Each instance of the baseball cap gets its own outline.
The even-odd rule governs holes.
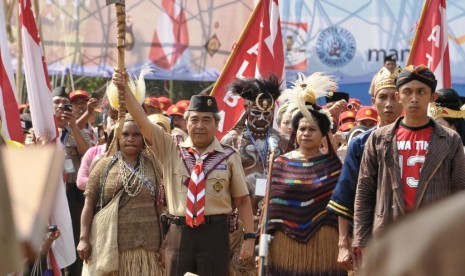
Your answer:
[[[338,130],[343,132],[347,132],[355,126],[355,123],[353,122],[347,122],[343,124],[338,128]]]
[[[88,99],[90,98],[88,92],[84,90],[76,90],[70,93],[70,99],[71,101],[75,100],[79,98],[82,98],[86,100],[90,100]]]
[[[360,108],[357,113],[356,116],[356,121],[369,120],[378,121],[378,113],[376,109],[374,107],[370,106],[365,106],[361,108]]]
[[[160,105],[160,109],[163,111],[167,111],[168,109],[172,104],[171,100],[169,98],[162,96],[163,97],[158,97],[158,101]]]
[[[350,111],[345,111],[340,114],[339,118],[339,122],[341,122],[346,119],[351,119],[355,120],[356,116],[356,112],[354,111],[352,111],[348,110]]]
[[[177,102],[176,105],[177,106],[182,107],[186,110],[188,107],[190,103],[190,101],[188,100],[181,100]]]
[[[144,104],[146,106],[150,106],[160,109],[160,104],[157,98],[155,97],[147,97],[146,99],[145,97]]]
[[[171,105],[166,112],[166,114],[172,116],[170,115],[175,115],[184,116],[185,110],[184,108],[176,105]]]

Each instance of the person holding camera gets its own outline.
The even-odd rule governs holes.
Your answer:
[[[89,149],[90,143],[89,135],[84,131],[79,128],[76,122],[76,115],[73,111],[69,96],[66,92],[65,86],[55,87],[52,93],[52,98],[55,109],[56,119],[61,144],[63,145],[65,152],[64,175],[66,186],[66,190],[69,208],[72,222],[74,240],[76,247],[79,241],[80,227],[80,217],[84,202],[83,192],[78,189],[76,184],[77,174],[80,165],[81,159],[85,152]],[[81,275],[82,261],[78,260],[67,268],[70,275]]]
[[[69,94],[70,102],[77,117],[76,123],[80,129],[84,130],[89,136],[91,146],[95,146],[98,142],[98,135],[97,131],[93,128],[93,123],[98,115],[99,114],[95,112],[100,103],[98,99],[94,97],[94,93],[91,97],[87,91],[83,90],[75,90]]]

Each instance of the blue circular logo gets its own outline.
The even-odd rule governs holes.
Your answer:
[[[325,29],[319,34],[316,45],[316,50],[318,57],[322,62],[328,66],[333,67],[341,67],[350,62],[353,58],[356,52],[356,44],[355,40],[353,36],[347,29],[340,27],[330,27]]]

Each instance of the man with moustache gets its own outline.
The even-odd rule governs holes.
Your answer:
[[[243,226],[244,241],[241,247],[240,259],[250,259],[253,254],[255,238],[251,205],[239,154],[231,147],[221,144],[215,137],[220,119],[215,97],[196,95],[192,97],[185,116],[187,123],[188,137],[183,141],[176,140],[148,120],[144,111],[127,86],[127,74],[123,75],[116,71],[113,77],[114,84],[124,90],[127,109],[136,122],[154,154],[160,160],[162,165],[167,206],[166,221],[161,221],[168,227],[166,235],[161,247],[161,257],[166,257],[166,261],[160,260],[166,265],[166,275],[184,275],[189,272],[201,275],[229,275],[229,233],[226,215],[232,211],[232,200],[238,210]]]
[[[338,214],[339,234],[339,248],[338,261],[341,266],[347,270],[353,270],[353,265],[354,257],[351,244],[352,242],[352,228],[356,187],[360,166],[365,144],[372,132],[378,128],[391,124],[402,114],[402,105],[396,100],[395,95],[397,91],[395,79],[401,68],[399,67],[392,73],[384,67],[377,74],[374,80],[375,86],[375,92],[372,98],[372,104],[376,109],[380,118],[378,126],[374,127],[367,131],[352,139],[347,151],[346,158],[342,168],[342,171],[330,201],[327,207],[328,210]]]

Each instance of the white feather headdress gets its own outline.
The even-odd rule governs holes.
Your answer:
[[[154,69],[149,67],[150,66],[146,66],[142,68],[142,69],[138,78],[129,76],[128,85],[131,91],[139,102],[141,105],[144,101],[146,92],[145,76],[149,74],[154,73]],[[110,82],[107,86],[106,93],[110,104],[113,109],[118,109],[119,105],[118,95],[118,91],[117,87],[112,83],[114,82]]]
[[[280,103],[288,102],[287,112],[294,112],[299,111],[310,121],[314,121],[308,109],[313,109],[312,105],[317,104],[317,99],[326,96],[332,96],[333,91],[337,91],[338,87],[334,77],[326,75],[322,72],[316,72],[307,77],[302,73],[298,73],[298,78],[291,89],[286,89],[279,98]],[[327,110],[322,109],[319,112],[327,116],[332,124],[332,120],[331,116]],[[306,103],[312,104],[307,106]]]

